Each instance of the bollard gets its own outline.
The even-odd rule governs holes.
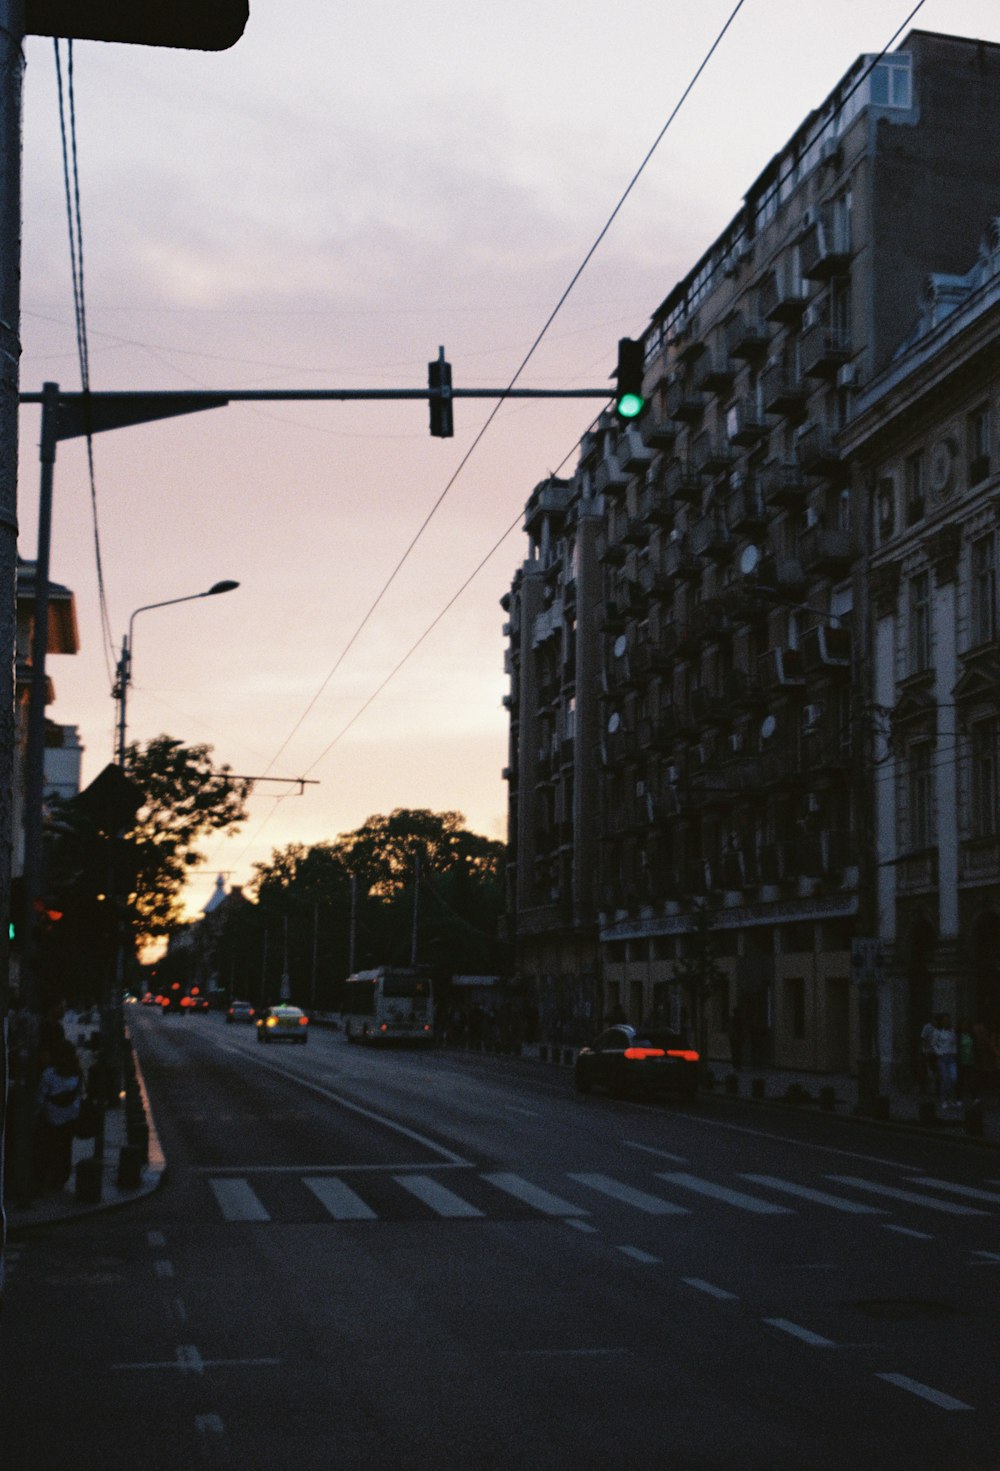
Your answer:
[[[724,1080],[724,1084],[726,1093],[734,1096],[739,1094],[739,1078],[737,1074],[733,1073],[729,1073]]]
[[[761,1100],[765,1098],[766,1086],[766,1081],[762,1078],[754,1078],[751,1082],[751,1097],[756,1100]]]
[[[100,1202],[102,1191],[102,1179],[103,1169],[101,1160],[93,1157],[87,1157],[78,1161],[76,1167],[76,1198],[78,1202],[87,1204]]]
[[[983,1133],[983,1113],[982,1104],[978,1099],[966,1105],[964,1120],[964,1132],[971,1137],[981,1137]]]
[[[138,1188],[141,1183],[144,1160],[142,1151],[138,1145],[126,1144],[120,1148],[117,1183],[120,1188],[127,1189]]]
[[[834,1087],[828,1085],[821,1088],[819,1094],[819,1104],[822,1111],[834,1111],[836,1103],[836,1093]]]
[[[130,1123],[127,1130],[127,1144],[138,1149],[143,1164],[148,1163],[148,1154],[149,1132],[148,1125],[144,1121]]]

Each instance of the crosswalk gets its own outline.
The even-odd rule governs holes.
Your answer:
[[[1000,1215],[1000,1191],[914,1174],[896,1184],[855,1174],[825,1174],[807,1183],[770,1174],[743,1172],[725,1180],[679,1170],[655,1170],[638,1184],[600,1172],[569,1171],[541,1181],[513,1171],[451,1171],[445,1183],[428,1169],[402,1168],[387,1174],[353,1173],[350,1184],[339,1173],[258,1167],[250,1177],[233,1173],[206,1176],[218,1212],[226,1222],[263,1223],[274,1221],[328,1220],[343,1223],[430,1219],[450,1221],[531,1218],[560,1220],[584,1230],[594,1211],[609,1205],[651,1217],[677,1219],[691,1216],[699,1210],[719,1210],[762,1218],[793,1217],[805,1211],[826,1211],[842,1216],[879,1218],[877,1224],[918,1239],[926,1233],[890,1221],[901,1214],[920,1218],[920,1224],[933,1224],[933,1217],[981,1218]]]

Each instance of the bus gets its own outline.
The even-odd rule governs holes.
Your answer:
[[[419,968],[380,966],[351,974],[344,983],[341,1012],[345,1034],[350,1042],[406,1041],[432,1044],[434,1039],[433,995],[430,974]]]

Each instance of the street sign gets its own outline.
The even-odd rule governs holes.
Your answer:
[[[882,940],[872,937],[857,937],[852,940],[852,978],[855,984],[879,985],[883,983],[885,974],[885,958]]]

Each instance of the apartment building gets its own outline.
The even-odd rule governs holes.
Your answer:
[[[910,1071],[922,1022],[938,1009],[1000,1027],[1000,631],[997,598],[1000,487],[1000,221],[993,220],[966,275],[932,274],[925,283],[915,330],[901,351],[860,396],[840,441],[869,509],[867,592],[872,633],[869,693],[874,739],[872,774],[878,933],[884,938],[889,962],[881,1009],[883,1033],[903,1077]]]
[[[867,561],[868,482],[854,476],[841,439],[867,386],[887,370],[909,332],[923,281],[966,271],[1000,185],[1000,47],[915,30],[889,56],[860,59],[755,181],[730,225],[655,311],[644,336],[649,411],[637,427],[606,417],[584,441],[573,479],[539,485],[525,513],[531,552],[507,596],[511,701],[509,919],[519,970],[549,1014],[562,1012],[564,1026],[619,1005],[635,1021],[655,1006],[690,1012],[692,973],[706,978],[698,1019],[711,1056],[725,1057],[734,1013],[757,1061],[818,1070],[840,1069],[875,1051],[875,1036],[860,1033],[851,941],[880,933],[872,754],[879,733],[864,678],[869,627],[857,580]]]

